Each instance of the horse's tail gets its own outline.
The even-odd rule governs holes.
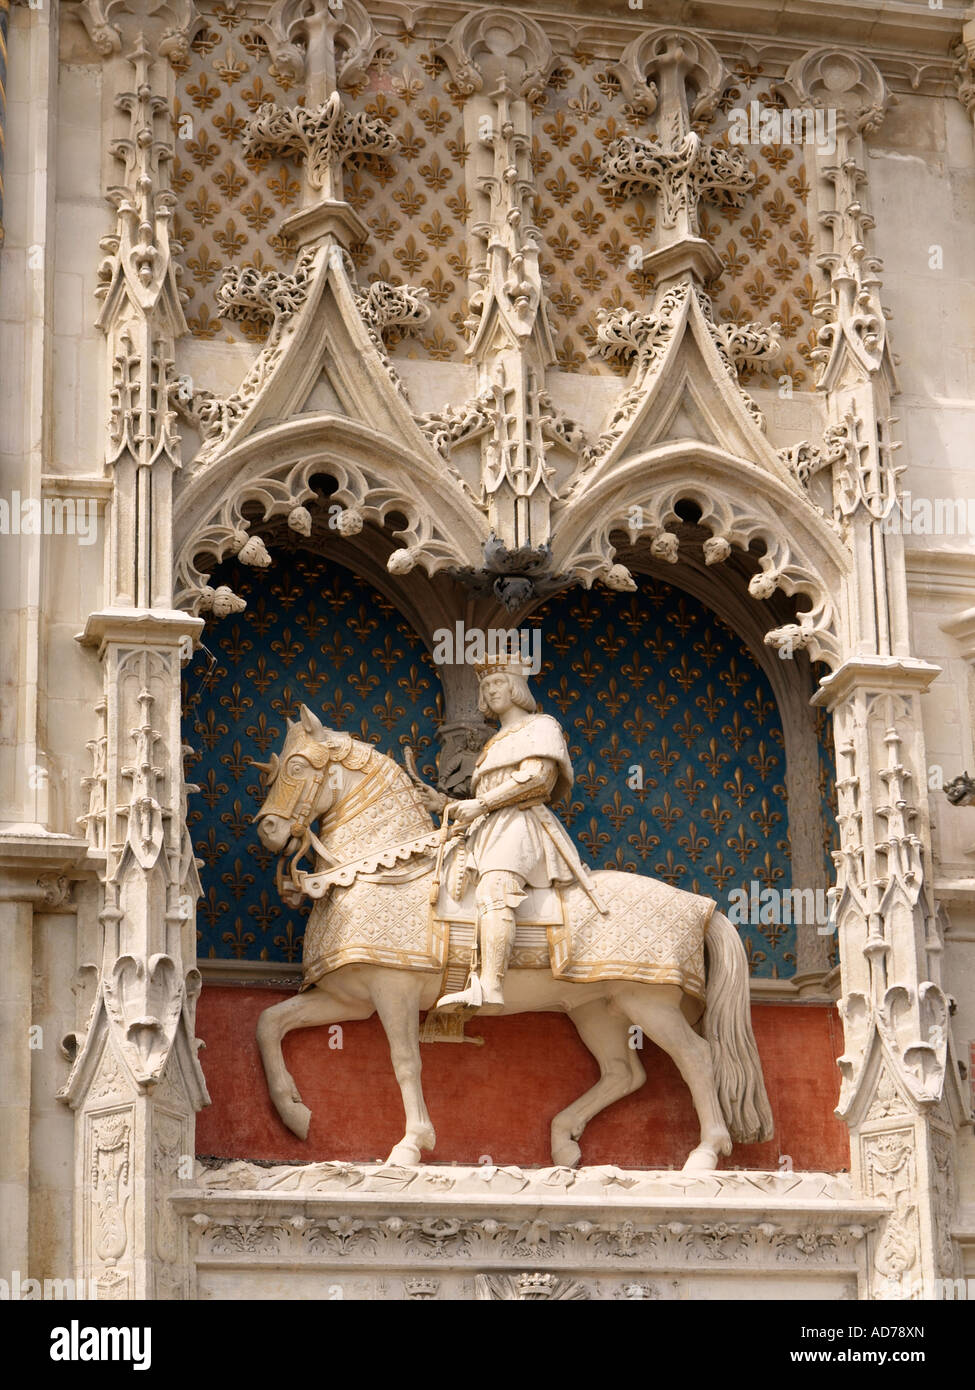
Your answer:
[[[748,959],[736,929],[726,916],[716,910],[712,914],[705,938],[708,960],[706,1007],[703,1022],[705,1037],[711,1047],[715,1080],[721,1110],[734,1142],[745,1143],[765,1141],[773,1136],[773,1120],[750,1018]]]

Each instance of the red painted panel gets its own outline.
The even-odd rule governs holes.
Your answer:
[[[379,1020],[343,1023],[342,1050],[330,1050],[328,1028],[297,1031],[284,1039],[285,1060],[313,1117],[307,1142],[298,1141],[280,1122],[270,1102],[255,1040],[256,1021],[262,1010],[288,996],[277,990],[207,985],[198,1006],[197,1034],[207,1042],[200,1055],[213,1103],[197,1117],[197,1151],[202,1154],[251,1159],[368,1161],[385,1157],[404,1130],[402,1107]],[[441,1043],[422,1046],[424,1092],[439,1141],[429,1161],[475,1163],[485,1154],[498,1165],[549,1166],[548,1128],[552,1117],[595,1082],[599,1071],[567,1018],[553,1013],[473,1020],[467,1030],[485,1037],[485,1047]],[[795,1169],[835,1171],[849,1167],[847,1128],[833,1115],[839,1080],[834,1060],[842,1048],[842,1033],[834,1008],[811,1004],[758,1004],[753,1007],[753,1023],[776,1125],[776,1138],[767,1144],[736,1147],[730,1162],[735,1167],[770,1169],[786,1154]],[[582,1138],[583,1162],[639,1169],[678,1167],[697,1140],[696,1122],[688,1093],[670,1058],[646,1041],[642,1056],[648,1084],[595,1117]]]

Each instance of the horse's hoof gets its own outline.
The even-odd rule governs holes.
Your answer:
[[[569,1138],[559,1141],[552,1140],[552,1156],[553,1164],[558,1167],[576,1168],[581,1160],[581,1148],[574,1140]]]
[[[277,1110],[282,1121],[291,1132],[298,1138],[303,1141],[307,1139],[312,1113],[308,1107],[301,1103],[290,1099],[277,1105]]]
[[[409,1143],[403,1142],[393,1148],[386,1162],[387,1166],[409,1167],[418,1166],[421,1161],[420,1150],[418,1146]]]
[[[691,1152],[684,1164],[682,1171],[687,1172],[708,1172],[716,1170],[718,1166],[718,1151],[714,1148],[703,1144],[698,1146]]]

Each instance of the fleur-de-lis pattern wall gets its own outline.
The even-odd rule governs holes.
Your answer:
[[[471,155],[464,133],[464,98],[433,51],[437,43],[404,30],[387,34],[362,83],[343,95],[350,108],[383,119],[400,142],[392,163],[363,159],[345,171],[345,196],[369,227],[369,242],[351,248],[361,279],[426,287],[432,312],[424,330],[396,346],[393,355],[464,363],[472,211],[465,188],[465,169]],[[280,221],[297,209],[301,180],[294,164],[259,153],[243,156],[245,128],[262,103],[304,104],[302,89],[277,71],[253,21],[241,7],[217,6],[184,59],[172,59],[179,75],[173,184],[180,199],[176,230],[182,243],[188,322],[194,335],[206,339],[263,341],[266,325],[218,319],[216,297],[222,269],[227,264],[291,269],[295,249],[277,232]],[[640,267],[640,253],[653,249],[657,232],[652,198],[622,198],[601,186],[600,162],[608,146],[621,135],[657,136],[656,122],[628,106],[605,58],[580,50],[564,54],[533,110],[534,219],[541,235],[541,271],[546,276],[560,368],[599,375],[628,368],[590,356],[600,308],[642,308],[655,280]],[[778,321],[785,349],[775,375],[788,374],[797,388],[810,383],[809,354],[815,346],[813,248],[807,203],[810,191],[801,146],[769,144],[744,148],[757,180],[746,207],[705,208],[701,214],[701,234],[714,246],[723,266],[711,289],[718,322]],[[711,123],[697,127],[715,143],[726,141],[731,110],[782,106],[761,66],[739,63]],[[743,363],[738,376],[747,383],[754,369]]]
[[[752,884],[781,889],[791,886],[783,731],[769,682],[736,634],[697,600],[667,585],[642,578],[636,595],[574,590],[550,600],[530,621],[541,630],[541,669],[533,684],[539,701],[565,728],[576,772],[574,793],[557,809],[592,867],[634,870],[713,897],[727,908],[730,889]],[[442,699],[437,670],[424,645],[388,601],[347,570],[309,552],[297,551],[264,574],[229,561],[215,572],[212,584],[227,583],[249,603],[245,611],[208,624],[205,646],[187,669],[184,694],[188,779],[202,789],[190,799],[189,823],[202,868],[203,898],[197,908],[200,956],[292,962],[300,958],[304,913],[285,908],[274,889],[274,857],[259,843],[251,819],[263,796],[259,775],[247,758],[264,759],[282,744],[286,722],[307,702],[326,722],[399,756],[412,746],[423,774],[433,782]],[[795,926],[774,922],[741,928],[755,975],[787,977],[795,970]],[[823,725],[820,792],[828,804],[833,780]]]

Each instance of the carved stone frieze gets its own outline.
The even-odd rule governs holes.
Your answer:
[[[404,1168],[338,1163],[258,1168],[241,1162],[197,1172],[196,1190],[183,1190],[171,1200],[193,1235],[198,1278],[202,1285],[245,1257],[256,1266],[268,1263],[297,1273],[311,1266],[342,1282],[369,1265],[406,1271],[403,1297],[566,1298],[649,1298],[674,1296],[677,1281],[730,1269],[799,1281],[811,1274],[855,1282],[864,1277],[864,1238],[893,1211],[888,1198],[857,1200],[846,1178],[814,1173],[630,1173],[616,1168],[525,1170],[517,1168]]]

